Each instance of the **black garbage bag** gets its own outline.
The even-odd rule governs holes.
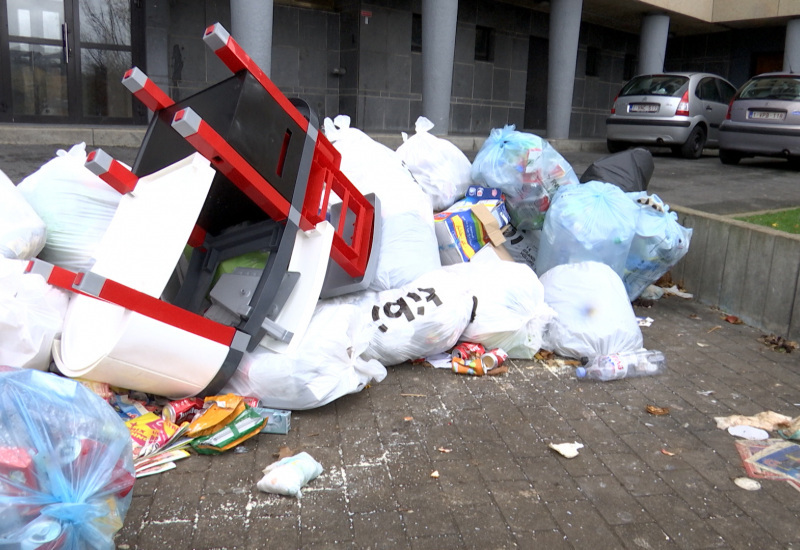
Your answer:
[[[594,180],[613,184],[627,192],[646,191],[654,169],[652,154],[645,148],[634,148],[600,158],[590,165],[579,178],[581,184]]]

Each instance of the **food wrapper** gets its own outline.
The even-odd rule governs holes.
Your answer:
[[[242,397],[232,394],[227,394],[223,396],[211,396],[205,398],[205,411],[199,414],[190,424],[187,432],[187,436],[192,437],[199,437],[212,434],[231,422],[235,418],[239,416],[245,409],[246,405]]]
[[[177,425],[164,419],[160,416],[153,412],[149,412],[138,417],[124,422],[130,431],[133,448],[133,456],[137,457],[140,453],[143,447],[150,446],[160,447],[167,443],[175,434],[179,428]]]
[[[212,434],[196,438],[191,442],[191,446],[200,454],[219,454],[232,448],[253,436],[257,435],[268,421],[260,415],[256,410],[243,403],[244,410],[229,423]]]

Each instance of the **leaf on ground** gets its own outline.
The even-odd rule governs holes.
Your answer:
[[[646,410],[649,414],[658,416],[662,415],[666,415],[670,413],[669,407],[660,407],[653,405],[647,405]]]
[[[508,367],[507,365],[503,365],[499,367],[496,367],[485,372],[489,376],[496,376],[504,374],[508,372]]]
[[[736,316],[732,315],[728,315],[722,318],[724,320],[729,323],[734,324],[743,324],[742,320]]]
[[[278,452],[272,455],[276,457],[280,460],[284,458],[290,457],[295,455],[297,451],[294,451],[287,446],[283,445],[279,447]]]
[[[775,351],[780,352],[791,353],[793,350],[798,348],[797,342],[787,340],[782,337],[771,334],[769,335],[762,335],[758,340]]]

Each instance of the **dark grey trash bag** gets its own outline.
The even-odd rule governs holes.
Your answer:
[[[600,158],[589,166],[580,177],[580,182],[584,183],[594,180],[613,184],[627,192],[646,191],[654,169],[652,154],[646,148],[634,148]]]

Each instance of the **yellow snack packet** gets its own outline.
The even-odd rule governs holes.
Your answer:
[[[207,408],[204,412],[197,416],[190,424],[187,432],[187,436],[192,437],[197,437],[212,434],[225,426],[245,410],[246,405],[241,396],[237,396],[233,394],[228,394],[224,396],[219,396],[207,397],[205,401]]]

